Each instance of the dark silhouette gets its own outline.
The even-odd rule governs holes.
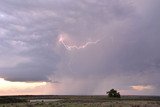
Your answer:
[[[119,92],[116,91],[118,90],[112,89],[111,90],[107,92],[108,96],[108,97],[115,98],[120,98],[121,96]]]

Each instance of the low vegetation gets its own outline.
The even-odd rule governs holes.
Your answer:
[[[100,102],[92,103],[88,103],[72,102],[45,102],[29,103],[14,103],[4,104],[0,104],[0,107],[160,107],[160,102],[158,101],[108,101],[104,102]]]
[[[27,100],[22,98],[15,97],[7,96],[4,96],[0,97],[0,104],[7,103],[18,103],[27,102]]]
[[[20,102],[11,102],[6,103],[6,102],[0,104],[0,107],[160,107],[160,97],[156,96],[121,96],[121,98],[111,98],[104,96],[64,96],[56,96],[52,95],[54,96],[15,96],[11,96],[7,98],[3,97],[3,98],[3,99],[7,99],[7,101],[11,98],[17,101],[19,100]],[[37,98],[37,102],[30,102],[30,100],[36,100]],[[53,100],[44,100],[46,99],[55,99]],[[2,98],[2,97],[0,97],[1,100]],[[25,101],[23,102],[21,102],[21,101]],[[55,100],[58,99],[60,100]],[[2,103],[2,100],[1,101]]]

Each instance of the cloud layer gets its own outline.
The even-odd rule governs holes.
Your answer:
[[[160,52],[159,47],[160,33],[159,29],[160,25],[159,21],[160,17],[159,8],[160,0],[109,0],[75,0],[33,0],[22,1],[20,0],[6,0],[0,2],[0,77],[10,81],[30,82],[41,81],[51,82],[56,81],[61,81],[55,93],[60,94],[103,94],[107,90],[111,88],[117,88],[125,94],[137,94],[137,92],[130,87],[133,86],[150,86],[154,87],[138,94],[160,94],[158,90],[160,87],[160,80],[158,79],[160,75]],[[61,34],[66,34],[69,38],[66,42],[67,44],[80,46],[88,42],[100,40],[97,43],[89,45],[85,48],[80,49],[68,50],[63,46],[65,45],[59,43],[59,38]],[[70,89],[69,85],[72,85],[72,89]]]

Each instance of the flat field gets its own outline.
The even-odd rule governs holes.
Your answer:
[[[106,96],[73,96],[65,95],[61,96],[57,95],[41,95],[37,96],[1,96],[0,99],[0,107],[160,107],[160,97],[156,96],[123,96],[119,99],[113,98],[109,98]]]

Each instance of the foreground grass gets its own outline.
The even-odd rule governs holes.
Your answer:
[[[59,102],[43,102],[27,103],[22,103],[6,104],[1,104],[0,107],[160,107],[160,101],[110,101],[102,102],[90,103],[74,102],[61,102],[57,101]]]
[[[121,96],[123,97],[119,99],[113,98],[107,98],[107,96],[65,96],[52,95],[48,96],[8,96],[6,97],[2,96],[0,98],[0,107],[160,107],[160,97],[156,96]],[[45,99],[49,99],[51,100],[47,102],[45,102]],[[29,102],[32,100],[38,100],[34,102]],[[54,99],[53,102],[51,99]],[[15,102],[19,102],[20,103],[15,103]],[[57,99],[59,100],[56,100]]]

